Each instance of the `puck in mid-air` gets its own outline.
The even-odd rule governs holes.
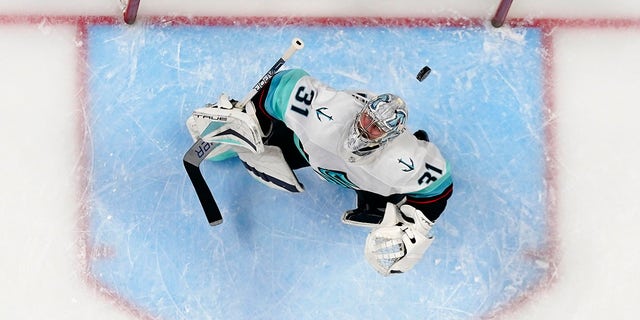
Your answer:
[[[427,66],[424,66],[418,73],[416,77],[418,81],[422,82],[423,80],[427,78],[427,77],[431,72],[431,68]]]

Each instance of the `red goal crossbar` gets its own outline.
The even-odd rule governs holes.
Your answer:
[[[501,0],[492,19],[491,18],[491,23],[495,28],[501,27],[504,23],[513,1],[514,0]],[[133,24],[136,19],[139,6],[140,0],[127,0],[126,4],[123,10],[123,16],[125,23],[129,24]]]

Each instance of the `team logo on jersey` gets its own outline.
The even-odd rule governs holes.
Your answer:
[[[407,167],[405,168],[403,168],[402,171],[407,172],[414,170],[414,163],[412,159],[410,158],[409,157],[410,164],[406,162],[401,158],[399,158],[398,161],[400,163]]]
[[[330,121],[334,120],[332,116],[325,113],[324,110],[326,110],[329,108],[325,107],[321,107],[317,109],[316,110],[316,115],[319,121],[323,121],[322,120],[321,116],[327,119]]]
[[[346,173],[340,171],[336,171],[318,167],[317,173],[327,181],[341,186],[346,188],[355,189],[360,189],[354,183],[349,180]]]

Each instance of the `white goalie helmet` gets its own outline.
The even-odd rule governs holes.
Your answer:
[[[377,96],[367,102],[363,108],[357,115],[344,143],[345,149],[355,155],[360,156],[366,156],[387,143],[405,131],[408,114],[408,110],[404,101],[399,97],[393,94],[386,93]]]

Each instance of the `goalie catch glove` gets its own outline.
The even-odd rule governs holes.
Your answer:
[[[402,273],[411,269],[422,257],[424,253],[430,246],[434,239],[429,233],[433,224],[423,215],[421,211],[409,205],[402,205],[398,211],[398,206],[388,203],[385,211],[385,215],[383,220],[379,227],[373,229],[369,234],[366,240],[365,249],[365,256],[368,262],[373,266],[376,271],[385,276],[396,273]]]

